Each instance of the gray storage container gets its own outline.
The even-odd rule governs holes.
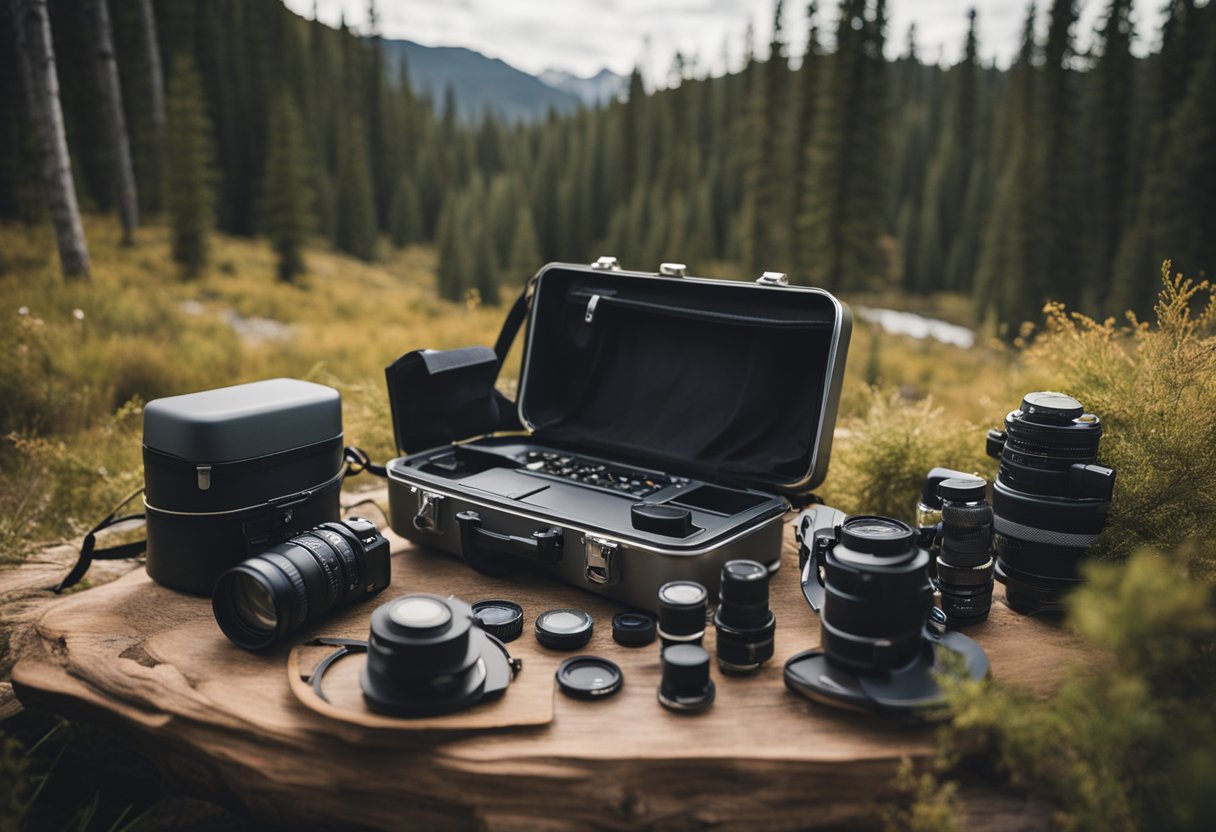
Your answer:
[[[147,523],[147,573],[167,588],[209,595],[219,574],[245,558],[317,524],[340,519],[339,494],[344,471],[340,393],[330,387],[303,381],[280,378],[155,400],[144,408],[143,450]]]

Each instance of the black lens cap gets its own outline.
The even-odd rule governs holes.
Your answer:
[[[623,675],[618,665],[607,659],[595,656],[577,656],[561,662],[556,672],[556,678],[561,691],[572,698],[588,700],[606,698],[618,692],[623,684]]]
[[[1081,417],[1084,413],[1084,408],[1079,401],[1072,397],[1062,393],[1044,391],[1027,394],[1022,401],[1020,409],[1031,421],[1040,421],[1066,423]]]
[[[941,499],[962,502],[978,502],[986,499],[987,480],[976,477],[969,477],[965,478],[950,478],[939,483],[938,492]]]
[[[612,623],[612,632],[614,641],[623,646],[632,647],[644,646],[653,642],[656,637],[656,619],[647,613],[627,611],[615,614]]]
[[[505,643],[512,641],[520,636],[523,630],[523,611],[520,605],[510,601],[497,599],[489,599],[476,602],[472,606],[473,614],[483,630]]]
[[[544,646],[560,650],[577,649],[587,644],[592,636],[593,628],[593,618],[586,610],[563,608],[545,611],[536,617],[535,626],[536,639]]]

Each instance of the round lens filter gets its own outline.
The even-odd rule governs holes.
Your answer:
[[[600,699],[613,695],[621,689],[623,682],[623,675],[618,665],[611,661],[597,656],[578,656],[563,661],[556,671],[556,679],[562,692],[575,699]]]
[[[511,642],[523,633],[523,611],[520,605],[510,601],[495,599],[478,601],[472,605],[473,615],[484,630],[504,643]]]
[[[544,646],[560,650],[576,649],[587,644],[593,633],[593,619],[590,613],[577,609],[554,609],[542,613],[536,618],[535,625],[536,638]]]

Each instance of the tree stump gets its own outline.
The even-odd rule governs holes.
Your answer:
[[[187,791],[276,823],[312,826],[362,825],[374,828],[607,829],[722,827],[747,829],[872,828],[880,802],[896,798],[891,782],[902,758],[926,758],[933,750],[933,728],[830,709],[799,698],[783,688],[782,665],[791,654],[818,644],[818,622],[800,594],[793,527],[787,523],[783,566],[772,581],[772,605],[778,620],[775,657],[759,673],[727,678],[715,671],[719,697],[708,713],[693,716],[670,714],[655,701],[659,674],[658,647],[623,648],[611,640],[612,603],[537,575],[499,581],[478,575],[454,558],[421,550],[393,536],[393,584],[378,599],[334,616],[299,634],[297,641],[316,635],[365,636],[375,604],[411,590],[450,593],[470,602],[491,596],[515,599],[525,608],[526,633],[507,647],[525,663],[521,673],[550,680],[542,694],[553,698],[553,722],[540,726],[486,730],[378,731],[326,718],[301,705],[289,687],[286,647],[262,656],[243,652],[226,641],[213,620],[209,600],[178,594],[152,584],[141,568],[104,586],[54,601],[38,618],[35,633],[17,642],[13,679],[20,701],[74,718],[104,720],[135,735],[149,755]],[[994,677],[1046,694],[1059,683],[1068,665],[1086,660],[1079,643],[1056,626],[1012,613],[1001,603],[999,586],[990,621],[969,631],[988,652]],[[626,679],[621,693],[604,701],[576,701],[560,695],[551,679],[564,654],[539,646],[529,629],[538,612],[561,605],[587,608],[596,618],[595,636],[582,652],[605,656],[620,664]],[[1029,829],[1044,819],[1020,801],[985,792],[965,798],[972,828]],[[504,696],[521,695],[514,685]],[[712,652],[712,627],[705,638]]]

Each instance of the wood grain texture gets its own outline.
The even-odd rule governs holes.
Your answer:
[[[508,646],[524,663],[522,677],[544,679],[553,709],[552,725],[487,731],[382,731],[325,718],[302,705],[291,692],[286,672],[287,649],[254,656],[231,646],[219,633],[206,600],[179,595],[154,585],[141,570],[114,583],[56,602],[38,620],[37,638],[22,646],[13,678],[22,701],[71,715],[111,720],[135,732],[166,770],[200,796],[239,807],[267,820],[315,825],[358,823],[377,828],[605,829],[726,827],[752,829],[871,828],[901,758],[929,755],[934,729],[838,711],[805,701],[785,690],[780,671],[786,657],[818,644],[818,624],[798,590],[792,527],[788,526],[783,567],[774,579],[772,596],[778,623],[775,659],[752,677],[725,677],[715,671],[719,697],[709,712],[694,717],[669,713],[656,702],[658,647],[624,648],[611,641],[610,617],[619,608],[595,596],[534,575],[503,582],[478,575],[453,558],[416,549],[394,537],[394,582],[381,601],[406,591],[445,592],[472,601],[492,596],[514,598],[526,609],[525,635]],[[1021,683],[1043,695],[1057,685],[1068,666],[1086,660],[1077,643],[1062,629],[1014,614],[997,602],[989,622],[970,631],[989,653],[995,678]],[[530,629],[538,612],[557,606],[584,606],[596,619],[595,635],[583,652],[611,657],[625,671],[625,688],[607,701],[581,702],[552,691],[552,675],[565,654],[539,646]],[[1023,829],[1025,804],[983,794],[968,805],[968,814],[990,828]],[[301,634],[365,637],[373,602],[349,611]],[[517,681],[504,697],[525,696]]]

